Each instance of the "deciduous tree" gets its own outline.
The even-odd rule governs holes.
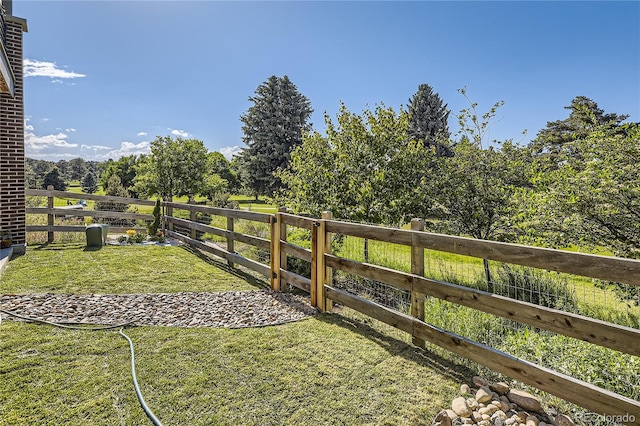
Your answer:
[[[202,141],[194,139],[187,140],[180,138],[173,139],[168,136],[156,138],[151,144],[151,154],[141,159],[136,166],[137,175],[135,179],[135,188],[137,192],[149,195],[158,195],[166,200],[170,200],[175,196],[188,196],[192,201],[196,194],[202,194],[206,188],[206,176],[208,172],[207,150]]]
[[[607,247],[618,255],[640,258],[640,123],[630,123],[619,127],[622,131],[611,133],[609,126],[605,125],[595,129],[586,137],[567,143],[571,149],[563,151],[559,168],[548,175],[538,189],[543,196],[537,199],[542,204],[538,223],[560,244],[576,244],[589,247]]]
[[[298,209],[318,215],[323,210],[331,210],[335,217],[358,221],[389,224],[398,224],[406,222],[426,206],[431,207],[427,192],[421,190],[421,184],[428,179],[426,171],[434,157],[433,151],[425,147],[422,142],[408,138],[408,115],[405,111],[397,112],[380,104],[374,111],[365,110],[362,115],[351,113],[343,103],[335,122],[328,116],[324,116],[327,128],[325,137],[316,132],[305,134],[303,144],[292,153],[291,169],[280,174],[289,189],[286,193],[286,202]]]

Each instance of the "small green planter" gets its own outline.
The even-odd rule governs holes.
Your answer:
[[[5,249],[10,247],[12,243],[12,237],[10,234],[6,233],[4,235],[3,233],[0,239],[0,249]]]

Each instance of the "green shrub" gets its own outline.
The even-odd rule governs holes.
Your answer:
[[[502,264],[498,267],[497,276],[494,273],[494,292],[498,294],[522,301],[532,303],[537,305],[559,309],[575,313],[579,313],[578,303],[575,291],[568,286],[566,281],[556,275],[555,277],[545,271],[532,268],[523,267],[519,267],[507,264]]]

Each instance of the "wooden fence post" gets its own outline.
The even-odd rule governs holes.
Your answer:
[[[167,216],[173,217],[173,207],[171,206],[167,206],[166,213]],[[173,231],[174,229],[173,223],[172,222],[168,222],[167,224],[167,228],[169,231]],[[168,199],[167,201],[171,203],[173,201],[172,197],[168,197]]]
[[[194,210],[189,210],[189,218],[191,222],[197,222],[197,212]],[[197,237],[197,233],[195,228],[191,228],[189,234],[191,239],[196,239]],[[192,204],[195,204],[195,199],[193,200],[189,200],[192,201]]]
[[[47,206],[49,210],[47,217],[47,222],[49,229],[47,236],[47,241],[50,243],[54,242],[54,233],[51,228],[54,226],[54,215],[50,210],[54,208],[54,198],[52,192],[54,190],[54,186],[50,185],[46,188],[49,192],[47,202]]]
[[[227,229],[229,232],[227,239],[227,251],[230,253],[235,253],[234,240],[232,233],[234,232],[234,218],[232,217],[227,217]],[[229,267],[233,268],[235,264],[229,260],[227,262]]]
[[[411,273],[417,275],[424,276],[424,248],[416,244],[415,233],[412,233],[411,258]],[[425,295],[416,291],[411,291],[411,315],[417,319],[424,320],[425,314]],[[418,217],[411,220],[411,231],[424,231],[424,221]],[[425,340],[417,337],[413,336],[412,343],[416,346],[424,348],[426,344]]]
[[[311,230],[311,270],[310,301],[311,306],[318,307],[318,288],[320,280],[319,279],[319,260],[320,256],[318,240],[319,242],[318,234],[319,236],[321,222],[317,221],[314,221]]]
[[[271,216],[271,263],[270,267],[271,281],[271,290],[279,292],[280,290],[280,256],[281,252],[280,235],[280,220],[279,213],[275,215]]]
[[[286,242],[287,240],[287,225],[283,223],[280,213],[287,213],[287,207],[279,207],[278,212],[279,212],[278,217],[278,222],[280,223],[280,227],[279,240]],[[280,252],[280,268],[287,271],[287,254]],[[287,287],[286,282],[283,280],[280,284],[281,291],[286,291]]]
[[[317,307],[322,312],[330,311],[332,308],[332,301],[326,298],[324,284],[332,284],[332,269],[326,266],[324,255],[326,253],[331,253],[332,249],[332,238],[331,233],[326,232],[326,221],[332,219],[332,214],[329,210],[322,213],[322,218],[318,232],[318,246],[317,250],[318,254],[317,263],[317,270],[318,274],[317,281]]]

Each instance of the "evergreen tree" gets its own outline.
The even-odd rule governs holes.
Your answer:
[[[157,235],[158,230],[161,225],[161,203],[159,198],[158,198],[154,207],[153,212],[154,220],[148,225],[147,229],[149,235],[153,237]]]
[[[244,135],[243,140],[247,146],[240,154],[241,175],[245,185],[253,195],[271,195],[282,187],[281,179],[273,174],[278,170],[284,170],[288,168],[290,160],[290,154],[293,149],[302,144],[302,132],[310,130],[311,126],[308,121],[313,111],[309,100],[297,91],[297,87],[291,82],[287,76],[280,78],[274,75],[256,89],[255,95],[248,99],[254,103],[241,118],[243,124],[242,128]]]
[[[82,180],[82,188],[85,193],[91,194],[95,193],[98,189],[98,183],[95,174],[90,171],[86,173],[86,174]]]
[[[438,156],[451,156],[451,151],[448,141],[450,134],[448,127],[448,121],[449,111],[438,94],[433,91],[432,87],[427,84],[420,84],[417,91],[409,101],[409,122],[408,133],[410,137],[416,140],[422,140],[425,147],[434,147]]]
[[[539,155],[544,154],[554,158],[558,156],[565,147],[567,143],[581,140],[585,138],[597,129],[602,129],[602,125],[610,128],[613,135],[622,131],[621,122],[628,118],[628,115],[619,115],[615,113],[606,113],[598,107],[596,102],[584,96],[578,96],[571,101],[571,105],[564,107],[566,109],[571,111],[568,118],[563,120],[559,120],[548,122],[546,128],[539,131],[535,139],[531,142],[530,146],[535,154]]]
[[[88,171],[86,165],[85,160],[81,158],[76,158],[68,161],[68,179],[71,181],[81,181],[85,176]]]
[[[52,185],[55,190],[65,191],[67,186],[61,175],[61,173],[57,166],[54,166],[49,172],[44,175],[42,187],[46,190],[49,185]]]

